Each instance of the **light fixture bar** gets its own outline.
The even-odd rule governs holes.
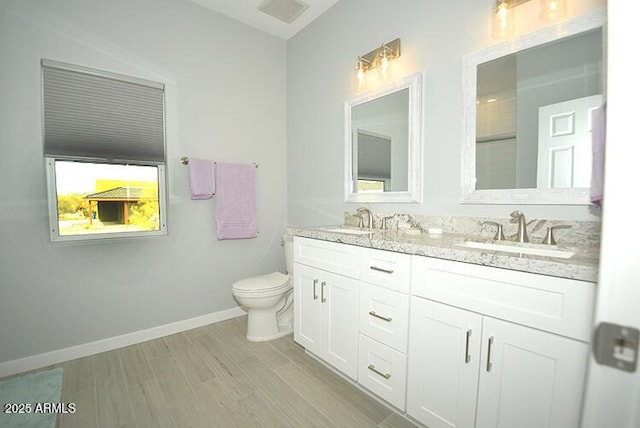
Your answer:
[[[381,58],[384,56],[383,53],[386,52],[386,56],[389,60],[393,60],[401,55],[401,41],[399,37],[397,39],[382,45],[376,49],[373,50],[364,55],[360,56],[358,60],[362,60],[365,71],[370,68],[374,68],[378,66]]]
[[[508,8],[510,8],[518,6],[527,2],[531,0],[507,0],[506,3]]]

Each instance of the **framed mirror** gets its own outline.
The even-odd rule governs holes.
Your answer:
[[[346,202],[372,203],[422,202],[422,77],[419,73],[361,96],[345,103],[345,198]]]
[[[462,154],[462,203],[487,204],[545,204],[590,205],[589,189],[591,178],[591,114],[602,105],[604,100],[605,70],[603,32],[605,17],[603,9],[593,12],[466,56],[463,61],[464,120]]]

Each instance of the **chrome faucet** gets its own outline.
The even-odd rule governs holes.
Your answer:
[[[367,227],[369,230],[373,229],[373,214],[368,208],[362,207],[356,210],[360,219],[360,227],[364,227],[363,219],[363,215],[366,214],[368,215],[368,220]]]
[[[509,215],[513,218],[518,220],[518,227],[516,239],[516,242],[523,243],[529,242],[529,238],[526,229],[526,220],[524,214],[520,211],[514,211]]]

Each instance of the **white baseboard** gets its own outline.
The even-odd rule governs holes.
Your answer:
[[[0,363],[0,378],[11,375],[52,365],[124,347],[173,334],[210,324],[241,316],[247,313],[239,307],[230,309],[147,329],[96,341],[10,361]]]

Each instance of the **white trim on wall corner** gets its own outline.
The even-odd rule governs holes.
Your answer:
[[[245,311],[239,307],[229,309],[189,319],[104,339],[19,359],[0,363],[0,378],[11,375],[52,365],[132,345],[214,323],[245,315]]]

